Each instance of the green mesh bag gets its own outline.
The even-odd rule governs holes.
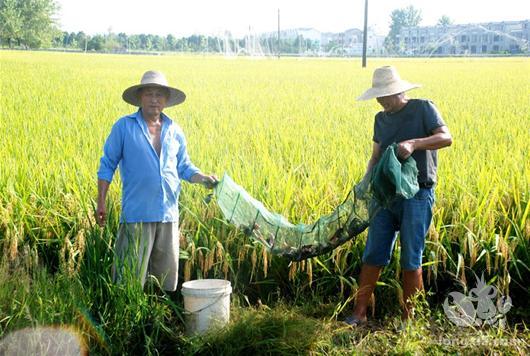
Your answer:
[[[415,161],[411,156],[402,162],[397,156],[396,151],[398,145],[394,143],[387,148],[380,160],[373,170],[370,184],[373,197],[381,206],[388,208],[395,200],[400,198],[405,199],[410,199],[418,192],[419,188],[417,180],[418,170]]]
[[[217,202],[226,220],[263,245],[273,253],[294,261],[298,261],[327,253],[361,233],[369,226],[370,219],[381,206],[387,206],[395,199],[412,197],[417,191],[417,171],[415,161],[411,158],[407,159],[402,166],[394,153],[397,146],[393,145],[386,150],[371,176],[364,179],[351,190],[345,200],[331,213],[321,217],[315,222],[311,224],[292,224],[284,216],[269,211],[263,204],[252,197],[240,186],[235,183],[226,173],[216,186],[214,191]],[[398,183],[399,187],[392,185]]]

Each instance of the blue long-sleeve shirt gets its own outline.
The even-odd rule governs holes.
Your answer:
[[[135,113],[121,118],[114,125],[105,143],[103,156],[101,158],[97,177],[110,183],[119,164],[122,183],[122,207],[121,222],[178,222],[179,211],[178,204],[180,189],[180,178],[190,181],[193,175],[199,172],[198,168],[193,165],[187,153],[185,136],[181,128],[162,112],[161,147],[160,158],[151,144],[148,128],[140,109]]]

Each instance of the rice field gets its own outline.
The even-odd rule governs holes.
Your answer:
[[[372,70],[380,65],[395,64],[403,78],[423,86],[408,93],[411,98],[430,98],[438,106],[455,140],[450,148],[441,150],[434,216],[424,256],[425,280],[433,309],[454,289],[475,286],[475,275],[484,275],[487,281],[512,297],[519,319],[528,320],[530,264],[530,62],[529,58],[370,59],[368,69],[361,69],[359,59],[262,59],[174,56],[139,56],[19,52],[1,51],[0,56],[1,95],[0,100],[0,244],[2,265],[0,295],[0,335],[17,328],[49,322],[64,323],[84,314],[79,325],[97,352],[131,349],[154,350],[149,342],[167,344],[163,330],[169,321],[179,324],[175,303],[141,291],[123,290],[109,283],[113,239],[117,230],[120,199],[119,179],[112,182],[110,194],[110,222],[104,230],[95,226],[93,216],[96,194],[96,173],[105,139],[117,118],[136,110],[121,100],[123,89],[138,82],[144,70],[162,70],[170,83],[188,94],[184,104],[164,110],[185,130],[191,159],[206,173],[228,174],[272,211],[285,215],[290,221],[309,223],[332,210],[363,175],[371,152],[373,117],[379,109],[377,102],[355,102],[355,98],[371,85]],[[335,320],[352,307],[351,295],[356,289],[365,236],[361,235],[327,255],[292,264],[275,257],[222,221],[222,216],[214,203],[204,204],[205,189],[184,183],[181,199],[181,280],[200,278],[227,278],[233,282],[235,305],[273,304],[281,300],[295,303],[315,299],[332,305],[326,319]],[[380,316],[399,310],[399,259],[395,258],[383,274],[376,296],[375,315]],[[45,309],[30,295],[33,280],[50,281],[49,289],[62,291],[75,284],[74,297],[57,297],[41,289],[31,293],[58,301],[56,308]],[[19,274],[24,287],[17,287],[11,277]],[[13,294],[21,300],[6,303]],[[147,308],[154,300],[158,308]]]

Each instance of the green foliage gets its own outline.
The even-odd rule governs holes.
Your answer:
[[[104,36],[100,35],[96,35],[92,37],[91,37],[89,41],[88,40],[87,50],[101,51],[101,50],[105,48],[106,45]]]
[[[101,277],[94,274],[69,276],[65,271],[52,275],[42,269],[35,269],[23,264],[16,266],[3,264],[0,268],[0,328],[0,341],[11,332],[28,327],[35,328],[51,326],[77,334],[92,355],[125,354],[160,355],[264,355],[279,354],[283,355],[320,354],[326,355],[363,354],[409,354],[470,352],[480,354],[491,352],[515,354],[529,353],[530,330],[523,323],[504,329],[463,329],[449,324],[440,309],[427,304],[420,295],[415,302],[414,320],[403,324],[398,316],[382,316],[363,327],[352,329],[333,316],[333,307],[339,300],[326,303],[320,298],[301,300],[297,304],[280,301],[270,306],[238,307],[238,295],[232,295],[231,321],[226,327],[201,336],[185,336],[179,308],[172,302],[172,298],[158,292],[150,284],[144,291],[136,285],[119,286],[108,283],[106,271]],[[103,286],[96,278],[105,281]]]
[[[0,40],[12,47],[14,44],[28,48],[37,48],[49,46],[52,39],[58,31],[56,27],[53,17],[56,12],[58,7],[54,0],[0,0],[0,20],[2,24],[0,30]]]
[[[421,10],[417,9],[411,5],[405,8],[393,10],[391,14],[391,21],[389,33],[385,39],[385,46],[389,53],[398,53],[400,49],[400,44],[398,40],[402,28],[407,27],[418,26],[422,19]]]
[[[23,24],[21,12],[17,0],[0,0],[0,41],[8,43],[9,47],[12,47],[14,41],[20,38],[22,30]]]
[[[445,322],[443,312],[428,305],[423,296],[418,296],[415,301],[415,315],[412,321],[402,322],[399,317],[383,317],[378,321],[370,321],[367,325],[353,329],[341,322],[329,317],[326,305],[317,301],[307,302],[303,307],[282,302],[272,307],[262,306],[254,308],[236,309],[229,325],[223,329],[200,337],[184,338],[182,350],[190,354],[207,355],[334,355],[366,354],[383,355],[390,354],[394,355],[460,353],[482,354],[489,353],[523,354],[529,351],[530,331],[527,326],[519,325],[510,329],[493,329],[479,330],[459,328]]]
[[[233,315],[233,320],[229,327],[202,337],[189,340],[191,353],[196,354],[225,355],[294,355],[307,354],[314,350],[320,336],[321,326],[321,321],[302,315],[299,308],[285,305],[280,305],[272,310],[266,306],[258,309],[250,308],[242,309]]]
[[[224,37],[197,35],[178,38],[171,34],[164,36],[148,34],[135,34],[131,35],[123,33],[116,34],[111,32],[92,36],[88,36],[81,32],[76,33],[60,32],[53,38],[53,47],[72,48],[90,51],[113,52],[161,51],[172,52],[192,52],[249,55],[259,54],[260,47],[263,54],[274,55],[278,53],[278,49],[285,54],[309,54],[316,53],[320,47],[318,42],[307,39],[300,35],[295,38],[282,38],[279,45],[276,37],[265,35],[255,38],[234,38],[229,34]]]
[[[149,283],[144,290],[137,282],[117,285],[111,282],[110,274],[113,252],[98,228],[87,233],[87,252],[84,260],[80,262],[79,271],[71,272],[65,267],[53,274],[34,261],[35,253],[29,253],[25,256],[19,256],[16,263],[1,263],[0,268],[0,339],[9,332],[29,327],[34,328],[49,326],[73,330],[88,344],[91,354],[136,354],[179,353],[179,339],[182,335],[182,322],[181,309],[177,307],[168,295],[161,293],[156,284]]]
[[[438,19],[437,24],[438,26],[442,26],[445,27],[449,26],[453,24],[453,21],[448,15],[444,15]]]

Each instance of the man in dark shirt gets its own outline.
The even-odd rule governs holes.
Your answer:
[[[417,164],[420,190],[413,198],[397,200],[390,209],[381,209],[371,221],[368,234],[360,277],[360,283],[353,315],[344,320],[350,325],[356,326],[366,322],[367,307],[383,267],[388,265],[396,238],[399,231],[401,247],[400,263],[403,271],[403,292],[404,308],[403,319],[408,319],[412,312],[409,298],[418,291],[423,290],[422,269],[422,255],[425,243],[425,238],[432,219],[432,208],[434,201],[434,189],[437,179],[437,149],[452,145],[452,138],[439,112],[431,101],[407,98],[404,93],[419,86],[402,80],[394,67],[387,66],[376,69],[373,76],[372,87],[356,100],[367,100],[375,98],[384,109],[375,116],[372,154],[365,174],[369,175],[386,148],[394,142],[398,144],[398,155],[401,160],[412,156]]]

